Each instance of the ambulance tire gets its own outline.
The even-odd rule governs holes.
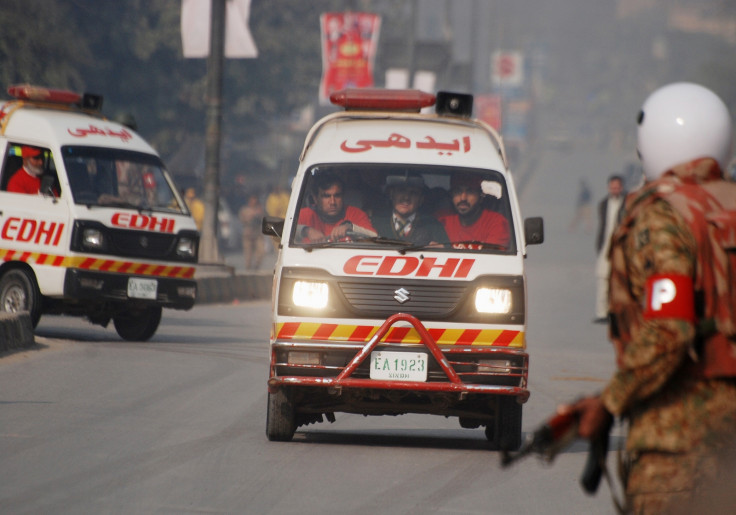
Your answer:
[[[487,439],[491,442],[491,446],[497,450],[516,451],[521,447],[522,441],[522,405],[516,401],[515,397],[507,396],[502,396],[498,402],[498,406],[494,423],[486,427],[485,432]]]
[[[158,328],[161,319],[162,311],[161,306],[152,306],[141,309],[132,309],[123,314],[113,317],[114,326],[119,336],[128,341],[146,341],[152,337]]]
[[[268,400],[267,423],[266,433],[269,441],[279,441],[284,442],[291,441],[296,429],[296,418],[293,406],[284,388],[282,388],[274,393],[268,392]]]
[[[28,311],[31,319],[32,325],[35,329],[40,319],[42,298],[36,282],[33,273],[22,268],[14,268],[7,271],[0,280],[0,311],[15,313],[23,311]]]

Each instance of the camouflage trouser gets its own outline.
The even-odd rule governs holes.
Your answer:
[[[625,479],[628,509],[634,514],[679,514],[706,513],[736,513],[736,498],[733,487],[733,476],[734,464],[730,458],[726,467],[713,456],[708,457],[698,453],[679,454],[656,452],[644,452],[629,461]]]

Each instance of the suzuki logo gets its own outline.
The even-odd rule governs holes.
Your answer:
[[[402,304],[410,300],[410,292],[404,288],[402,287],[394,292],[394,299],[401,304]]]

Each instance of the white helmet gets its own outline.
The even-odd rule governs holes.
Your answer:
[[[644,172],[648,180],[656,179],[675,166],[689,162],[699,158],[710,157],[718,162],[722,172],[726,170],[731,157],[732,141],[732,125],[728,108],[718,96],[708,89],[697,84],[680,82],[668,85],[656,90],[645,100],[638,118],[638,150]]]

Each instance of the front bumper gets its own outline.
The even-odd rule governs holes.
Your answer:
[[[195,280],[178,278],[145,276],[146,279],[153,279],[157,280],[156,299],[136,299],[128,297],[128,282],[131,277],[138,277],[131,274],[111,273],[69,268],[66,272],[64,284],[64,297],[82,302],[134,302],[142,304],[159,305],[163,307],[184,310],[191,309],[195,303],[197,286]]]
[[[401,313],[390,316],[366,344],[317,342],[277,341],[272,344],[270,378],[268,382],[269,391],[274,392],[283,387],[318,387],[339,395],[345,390],[364,390],[367,396],[378,390],[402,390],[420,395],[445,394],[457,394],[457,400],[462,401],[469,395],[500,395],[516,397],[522,403],[528,399],[528,354],[522,349],[506,347],[478,346],[464,346],[440,347],[420,321],[411,315]],[[430,356],[427,382],[371,379],[369,371],[369,357],[374,350],[415,350],[425,348]],[[420,337],[420,344],[396,346],[383,341],[393,325],[399,322],[410,323]],[[320,364],[297,364],[288,362],[287,357],[290,351],[318,352],[322,357]],[[479,366],[478,360],[492,360],[501,364],[494,366]]]

